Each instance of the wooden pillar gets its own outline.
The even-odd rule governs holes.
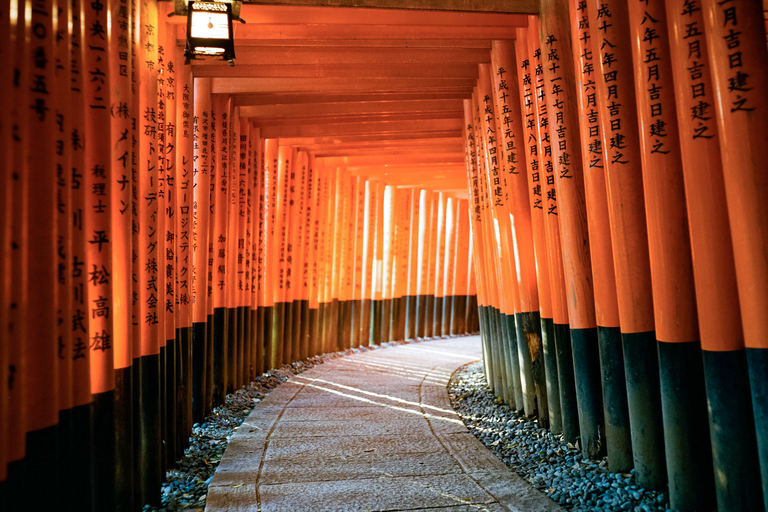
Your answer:
[[[714,111],[691,111],[698,116],[710,116],[714,112],[718,130],[741,313],[741,317],[749,371],[764,503],[768,506],[768,405],[768,362],[765,337],[768,302],[768,232],[764,222],[768,216],[768,206],[765,200],[768,183],[765,168],[767,122],[764,112],[768,106],[768,93],[764,85],[768,77],[768,54],[764,24],[760,22],[762,11],[760,2],[738,0],[722,2],[701,1],[714,99]],[[754,476],[743,459],[731,451],[744,473],[743,492],[737,491],[743,498],[733,497],[724,502],[723,487],[736,482],[726,482],[717,475],[718,503],[724,509],[731,506],[730,499],[735,499],[734,505],[756,508],[757,489],[745,479]],[[729,355],[721,354],[723,367],[742,374],[741,356],[734,357],[730,364],[726,361]],[[705,352],[705,358],[714,363],[713,353]],[[720,450],[715,459],[716,468],[719,456],[726,454]],[[701,32],[701,24],[690,28]],[[692,95],[702,89],[692,87]],[[720,400],[714,393],[710,400]]]
[[[549,277],[549,264],[547,252],[546,227],[543,202],[538,139],[538,124],[533,80],[535,73],[529,57],[527,31],[520,29],[517,32],[517,43],[515,47],[515,60],[520,93],[522,129],[524,140],[522,149],[525,156],[527,182],[518,184],[516,179],[511,179],[513,187],[525,185],[529,194],[527,204],[530,209],[531,225],[537,282],[538,298],[546,381],[550,430],[557,434],[562,431],[560,391],[557,361],[557,353],[552,308],[551,287]],[[525,260],[521,255],[521,266]],[[521,196],[517,201],[525,201]],[[558,331],[562,331],[562,327],[558,327]]]
[[[603,407],[608,464],[612,471],[628,471],[632,466],[631,444],[623,356],[620,333],[616,287],[611,241],[604,167],[605,152],[600,134],[599,111],[597,107],[596,81],[599,76],[595,70],[596,58],[593,48],[586,3],[572,0],[570,6],[572,51],[579,85],[577,97],[579,108],[579,125],[582,141],[586,141],[581,153],[585,185],[586,214],[589,227],[589,238],[592,267],[596,317],[602,375]]]
[[[547,85],[544,75],[544,68],[548,64],[542,54],[545,50],[540,44],[538,20],[532,16],[529,20],[528,43],[537,122],[539,167],[537,175],[531,178],[538,178],[542,194],[541,213],[544,217],[555,339],[558,373],[558,383],[560,391],[561,421],[565,439],[574,443],[579,432],[578,413],[572,355],[571,338],[565,283],[564,267],[559,216],[561,209],[558,201],[552,148],[556,141],[552,140],[549,128],[551,123],[555,123],[555,113],[549,111],[547,101],[548,96]]]
[[[410,191],[409,231],[408,252],[406,296],[406,307],[405,330],[404,336],[406,340],[415,340],[417,337],[417,315],[420,299],[418,293],[419,243],[420,227],[419,223],[421,210],[421,189],[415,188]]]
[[[131,33],[130,12],[126,4],[119,0],[110,2],[111,20],[109,72],[111,93],[110,103],[111,173],[111,216],[112,242],[113,327],[115,382],[115,439],[116,455],[114,471],[115,479],[115,497],[118,510],[129,510],[133,507],[134,487],[134,437],[133,426],[136,420],[133,416],[133,342],[131,331],[132,278],[131,257],[134,249],[132,242],[133,213],[132,204],[132,169],[134,165],[132,142],[132,123],[137,114],[131,89],[132,72],[130,47]]]
[[[584,182],[578,124],[578,108],[567,0],[547,0],[542,5],[542,43],[542,60],[547,93],[547,103],[550,120],[549,126],[555,182],[559,205],[558,214],[560,225],[567,302],[571,332],[580,432],[580,443],[584,456],[590,458],[606,453],[602,440],[604,428],[598,340],[594,300],[593,281],[585,200]]]
[[[677,509],[699,509],[704,503],[712,503],[710,455],[699,448],[709,439],[706,417],[707,408],[702,368],[693,273],[674,90],[664,2],[650,0],[642,8],[630,3],[629,16],[635,72],[635,87],[638,109],[647,219],[656,335],[658,347],[661,398],[665,453],[671,505]]]
[[[652,488],[663,485],[665,478],[664,455],[656,341],[654,326],[650,265],[646,222],[636,104],[632,78],[633,74],[627,7],[625,3],[609,0],[605,2],[588,1],[589,19],[595,51],[599,56],[598,65],[597,96],[600,113],[602,142],[606,150],[606,168],[609,211],[625,367],[634,464],[638,484]]]

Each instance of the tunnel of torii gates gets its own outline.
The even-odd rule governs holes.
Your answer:
[[[234,390],[269,369],[319,354],[391,341],[481,332],[488,384],[503,401],[579,446],[586,458],[606,456],[611,471],[635,471],[637,486],[666,489],[675,510],[764,511],[768,490],[768,51],[761,0],[354,1],[289,1],[245,4],[235,31],[236,65],[208,60],[184,64],[185,24],[168,3],[149,0],[3,0],[0,15],[0,160],[1,289],[0,508],[7,510],[139,510],[144,503],[158,503],[163,474],[182,454],[192,427]]]

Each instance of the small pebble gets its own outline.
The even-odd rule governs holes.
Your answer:
[[[467,365],[455,373],[449,385],[449,392],[453,407],[462,418],[467,428],[487,446],[505,464],[567,510],[582,512],[621,512],[625,511],[674,512],[668,509],[668,500],[663,493],[639,488],[634,481],[634,469],[630,473],[620,474],[608,472],[607,460],[584,460],[579,448],[563,442],[562,435],[554,435],[547,430],[539,427],[535,419],[530,420],[501,403],[487,388],[482,362]]]

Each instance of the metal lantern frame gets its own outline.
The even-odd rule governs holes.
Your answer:
[[[185,3],[187,20],[187,32],[185,51],[185,63],[189,64],[189,60],[204,57],[213,57],[228,61],[229,65],[234,65],[235,54],[233,28],[233,19],[239,19],[239,12],[234,14],[233,3],[210,1],[193,1]],[[193,18],[196,13],[210,13],[218,15],[226,14],[228,38],[209,38],[193,36]],[[238,12],[241,3],[237,2]],[[215,49],[221,51],[211,51]]]

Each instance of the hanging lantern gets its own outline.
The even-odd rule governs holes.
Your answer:
[[[199,57],[218,57],[234,66],[235,55],[232,23],[233,17],[232,4],[221,2],[207,2],[193,1],[188,4],[187,17],[187,36],[185,52],[185,63],[189,63],[190,59],[195,59]]]

